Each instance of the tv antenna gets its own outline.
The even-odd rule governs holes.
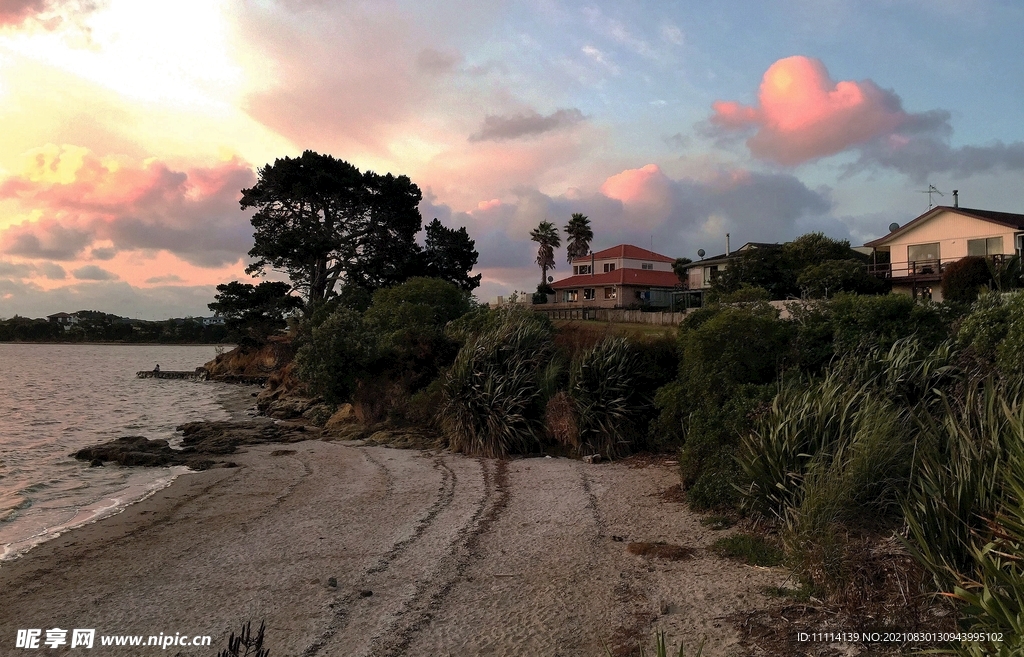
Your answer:
[[[929,210],[933,207],[932,194],[938,194],[940,197],[945,195],[933,185],[929,184],[928,189],[926,190],[918,190],[918,193],[924,193],[928,194]]]

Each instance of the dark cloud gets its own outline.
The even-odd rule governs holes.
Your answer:
[[[469,141],[502,141],[534,136],[572,126],[585,120],[583,113],[579,109],[573,108],[561,109],[547,115],[542,115],[534,111],[503,116],[495,115],[486,116],[478,132],[469,137]]]
[[[416,60],[417,66],[421,71],[431,74],[442,74],[452,71],[462,60],[462,56],[456,52],[445,52],[437,50],[433,48],[424,48],[417,56]]]
[[[72,271],[72,273],[76,279],[87,281],[100,281],[117,280],[119,277],[115,274],[95,265],[86,265]]]
[[[27,19],[31,17],[39,14],[47,10],[49,3],[47,0],[0,0],[0,26],[19,25]]]
[[[30,20],[35,20],[40,24],[49,29],[54,29],[68,18],[92,11],[96,8],[97,3],[90,0],[0,0],[0,28],[7,27],[16,27]]]
[[[948,173],[962,178],[995,170],[1018,171],[1024,170],[1024,142],[1003,143],[999,141],[986,146],[972,146],[952,147],[942,138],[926,136],[907,139],[880,140],[863,148],[858,160],[848,168],[848,173],[883,167],[896,170],[919,182],[925,182],[931,173]]]
[[[19,224],[0,233],[0,252],[26,257],[53,260],[75,260],[85,255],[98,260],[110,260],[120,251],[143,250],[166,250],[195,265],[206,267],[216,267],[236,262],[252,247],[252,232],[248,215],[239,211],[238,202],[240,191],[256,182],[252,170],[241,162],[231,161],[213,167],[176,171],[157,161],[149,161],[138,167],[124,165],[110,169],[91,153],[86,155],[73,181],[65,183],[44,183],[30,177],[13,177],[0,181],[0,198],[13,200],[43,212],[42,220]],[[53,168],[60,164],[64,152],[46,151],[38,154],[38,167]],[[112,246],[91,246],[96,242],[106,242]]]
[[[76,227],[67,227],[54,220],[45,220],[37,223],[25,223],[14,226],[0,234],[0,246],[3,252],[24,257],[57,260],[74,260],[94,238],[90,231]]]
[[[156,284],[179,283],[184,282],[182,278],[174,274],[168,274],[168,275],[152,277],[145,280],[146,284]]]
[[[44,262],[36,265],[36,270],[38,274],[43,276],[48,279],[53,280],[66,280],[67,274],[64,268],[58,264],[50,262]]]
[[[113,259],[117,253],[117,249],[108,247],[101,247],[99,248],[95,247],[90,250],[90,258],[98,260],[104,260],[104,261]]]

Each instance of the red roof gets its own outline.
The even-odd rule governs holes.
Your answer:
[[[628,268],[619,268],[611,272],[579,275],[574,276],[552,283],[551,287],[555,289],[566,289],[576,287],[590,287],[612,285],[628,285],[673,288],[681,282],[673,271],[667,271],[645,270]]]
[[[590,262],[591,258],[595,259],[624,258],[662,262],[673,263],[675,259],[670,257],[659,254],[652,251],[631,245],[625,244],[621,244],[595,253],[591,255],[584,256],[574,259],[572,263],[581,263]]]

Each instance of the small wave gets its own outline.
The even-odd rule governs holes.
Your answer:
[[[75,516],[68,521],[48,526],[30,536],[16,539],[3,545],[0,554],[0,563],[13,560],[23,555],[34,547],[60,536],[68,531],[84,525],[93,523],[121,512],[129,506],[146,499],[171,484],[178,476],[191,472],[186,466],[174,466],[166,469],[166,474],[155,480],[132,484],[110,496],[76,510]]]

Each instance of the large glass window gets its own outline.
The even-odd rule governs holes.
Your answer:
[[[999,255],[1003,254],[1003,240],[1001,236],[996,237],[968,240],[968,255],[973,256],[984,256]]]
[[[617,298],[616,289],[615,287],[604,287],[604,298],[613,300]]]
[[[584,288],[584,300],[591,300],[595,299],[595,288]]]
[[[610,272],[615,270],[615,263],[605,263],[603,266],[603,271],[606,273]]]
[[[926,244],[912,245],[908,246],[908,260],[912,261],[939,260],[939,243],[930,243]]]
[[[564,293],[564,302],[574,302],[578,301],[579,290],[566,290]]]
[[[928,243],[930,244],[908,245],[908,258],[909,262],[908,266],[911,272],[915,274],[936,274],[939,270],[940,256],[939,243]]]

